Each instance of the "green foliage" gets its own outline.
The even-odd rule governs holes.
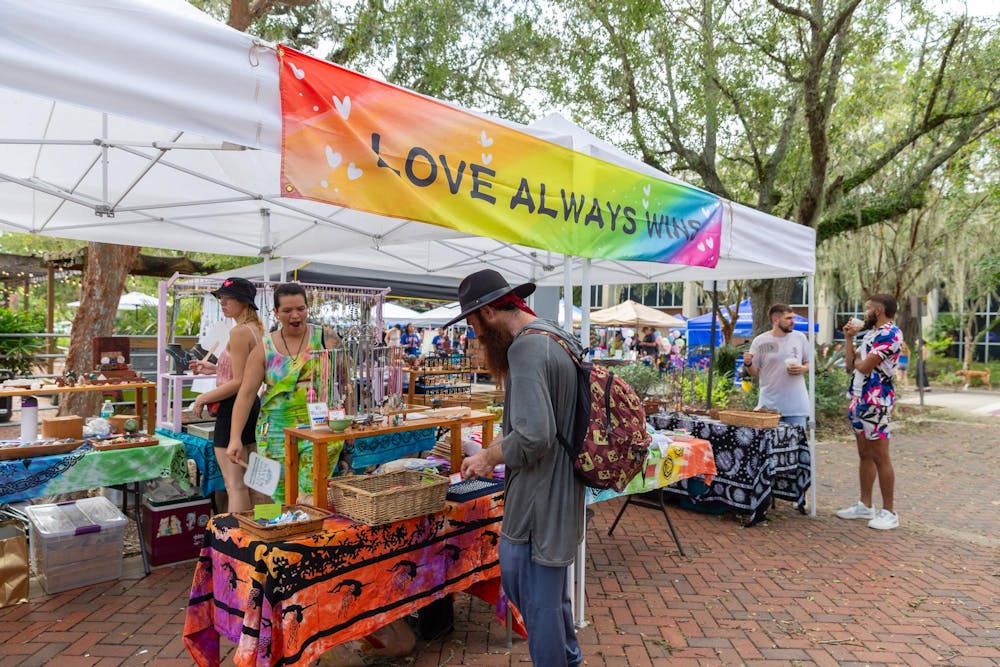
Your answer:
[[[925,343],[927,347],[933,354],[942,356],[952,354],[953,345],[955,341],[950,335],[945,335],[935,340],[926,340]]]
[[[934,322],[930,330],[927,334],[927,338],[931,340],[938,340],[946,338],[956,339],[961,337],[962,324],[960,319],[957,314],[951,313],[940,313]]]
[[[816,417],[818,426],[828,426],[837,420],[846,420],[846,411],[849,403],[848,390],[849,376],[842,370],[828,370],[815,373],[816,400],[815,405]]]
[[[653,390],[661,381],[659,372],[656,366],[639,363],[621,365],[611,368],[615,375],[619,376],[634,389],[640,398],[644,399],[650,396],[653,392]]]
[[[24,375],[31,374],[38,363],[34,356],[42,351],[44,344],[44,339],[40,337],[26,336],[22,337],[0,337],[0,369],[7,369],[18,375]],[[0,311],[0,333],[39,333],[44,331],[44,323],[42,319],[31,313],[16,312],[2,307]]]
[[[707,385],[708,373],[703,369],[690,372],[686,372],[678,379],[681,389],[682,404],[698,408],[707,407]],[[712,407],[721,409],[729,406],[734,387],[731,376],[721,375],[714,375],[712,389]]]
[[[714,371],[717,377],[725,376],[732,379],[735,372],[735,366],[737,358],[742,355],[742,351],[738,347],[731,345],[724,345],[717,348],[715,352],[715,360]]]

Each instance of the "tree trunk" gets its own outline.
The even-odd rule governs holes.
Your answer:
[[[80,304],[72,323],[70,343],[65,369],[75,371],[79,378],[94,370],[92,355],[94,337],[113,335],[118,303],[123,292],[128,275],[128,267],[132,266],[139,252],[140,247],[97,243],[88,243],[85,268],[83,273]],[[73,414],[84,416],[96,415],[99,411],[100,396],[98,392],[65,393],[60,406],[60,415]]]
[[[795,278],[783,278],[781,279],[759,280],[751,280],[747,281],[749,288],[753,317],[753,337],[772,328],[768,312],[771,306],[777,303],[789,304],[795,287]]]
[[[916,313],[911,310],[911,299],[904,296],[896,297],[899,305],[895,320],[897,326],[902,333],[905,341],[909,341],[911,349],[915,348],[916,342],[920,335],[919,328],[919,322],[916,316]]]
[[[963,325],[964,353],[963,357],[963,370],[969,370],[974,359],[976,342],[976,337],[974,333],[975,314],[978,309],[973,309],[967,317]],[[967,383],[969,378],[966,378]]]

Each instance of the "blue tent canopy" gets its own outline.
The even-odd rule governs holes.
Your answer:
[[[687,321],[687,340],[688,348],[703,346],[708,346],[710,342],[711,322],[712,314],[710,312],[691,319]],[[734,337],[750,338],[753,334],[752,310],[750,298],[739,304],[737,320],[733,332]],[[808,332],[808,319],[796,314],[795,319],[794,329],[804,333]],[[723,342],[720,324],[717,321],[716,345],[720,346]],[[814,329],[818,332],[819,327],[817,322]]]

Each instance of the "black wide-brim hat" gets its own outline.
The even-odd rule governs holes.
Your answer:
[[[526,283],[513,287],[497,271],[490,269],[485,269],[469,275],[459,285],[458,294],[461,310],[460,314],[445,324],[446,327],[466,318],[470,314],[482,307],[507,295],[512,292],[519,297],[524,298],[532,294],[536,288],[535,283]]]
[[[248,305],[256,311],[258,308],[255,302],[256,294],[256,288],[249,280],[238,277],[232,277],[224,280],[221,286],[210,293],[217,298],[224,296],[228,296]]]

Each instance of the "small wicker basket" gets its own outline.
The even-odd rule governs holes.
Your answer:
[[[733,410],[720,410],[718,419],[724,424],[734,426],[758,428],[773,428],[778,425],[781,415],[779,412],[768,410],[749,411]]]
[[[260,539],[268,542],[273,541],[283,540],[293,536],[312,534],[320,531],[324,520],[332,516],[331,512],[314,506],[302,504],[292,504],[290,505],[282,505],[282,512],[300,510],[304,511],[310,518],[306,520],[282,525],[269,526],[258,524],[253,517],[253,510],[238,512],[233,514],[242,529]]]
[[[335,512],[358,522],[374,526],[441,511],[444,509],[449,479],[435,474],[403,470],[379,475],[367,475],[333,479],[329,483],[328,499]]]

